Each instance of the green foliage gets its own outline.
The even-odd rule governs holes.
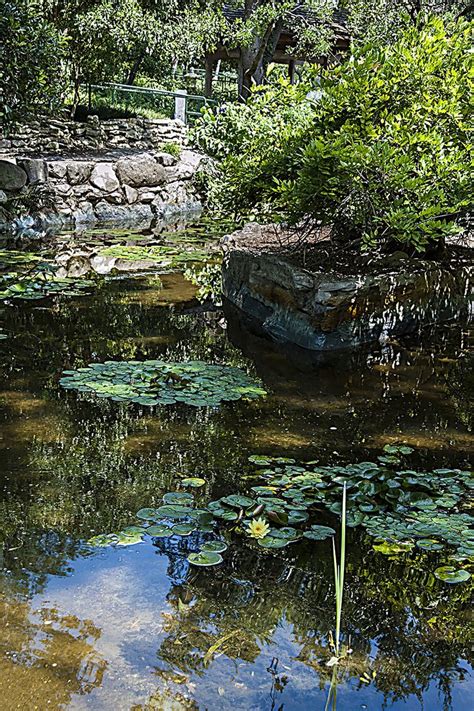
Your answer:
[[[471,45],[471,28],[465,21],[447,27],[440,19],[433,19],[421,29],[410,28],[393,47],[367,46],[350,63],[342,65],[326,76],[322,84],[323,95],[317,110],[313,136],[305,151],[301,169],[295,181],[286,181],[280,189],[293,220],[309,215],[324,225],[331,225],[336,237],[360,236],[366,247],[376,247],[380,242],[395,241],[421,252],[461,230],[470,204],[471,170],[469,127],[469,52]]]
[[[308,86],[290,87],[287,83],[254,92],[246,106],[231,106],[223,115],[206,113],[196,131],[196,138],[203,148],[222,160],[223,185],[218,197],[221,207],[243,213],[251,206],[262,216],[275,214],[296,224],[308,219],[313,226],[330,226],[334,237],[343,240],[360,239],[365,248],[394,243],[422,252],[464,229],[471,193],[470,115],[469,110],[471,25],[462,19],[449,25],[434,17],[424,27],[410,27],[393,46],[371,44],[359,49],[352,60],[324,73],[314,100],[306,97]]]
[[[25,0],[0,0],[0,126],[7,128],[19,120],[35,114],[51,112],[58,108],[61,102],[62,85],[56,80],[61,71],[61,63],[65,49],[65,39],[55,27],[50,23]]]
[[[75,371],[64,371],[60,384],[67,389],[72,389],[121,402],[131,402],[148,406],[173,404],[180,402],[197,407],[206,406],[218,406],[223,400],[254,399],[266,394],[260,384],[240,369],[228,366],[210,365],[201,361],[191,361],[184,363],[169,363],[157,360],[95,363]],[[189,494],[180,494],[180,499],[193,497]]]

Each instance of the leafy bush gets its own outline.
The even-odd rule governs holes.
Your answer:
[[[283,180],[293,176],[301,164],[305,136],[310,131],[314,118],[310,103],[305,98],[311,86],[304,84],[292,86],[287,79],[282,79],[273,87],[255,87],[247,104],[230,104],[220,108],[218,114],[210,109],[205,109],[201,120],[196,123],[193,134],[194,140],[204,152],[221,161],[221,174],[217,176],[211,195],[222,209],[246,215],[251,207],[258,206],[261,213],[267,206],[274,211],[276,198],[275,189],[275,180]]]
[[[52,111],[60,105],[63,86],[58,80],[65,43],[64,39],[56,29],[31,8],[25,0],[0,1],[0,125],[6,127],[31,114]]]
[[[256,207],[261,213],[272,212],[295,224],[309,219],[312,225],[331,225],[333,237],[345,240],[359,239],[364,247],[404,245],[419,252],[438,246],[446,237],[463,230],[470,202],[471,146],[469,139],[470,52],[472,24],[462,20],[448,24],[433,17],[422,27],[409,29],[391,46],[366,45],[348,62],[324,73],[320,83],[321,97],[315,102],[305,98],[305,87],[296,88],[285,85],[254,93],[247,107],[234,107],[223,117],[206,117],[199,131],[212,129],[202,144],[223,159],[224,188],[221,192],[221,204],[242,211],[244,203]]]

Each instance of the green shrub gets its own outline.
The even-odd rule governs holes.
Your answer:
[[[323,84],[323,97],[317,112],[313,133],[296,179],[280,185],[280,198],[285,195],[284,201],[294,221],[307,214],[327,225],[332,225],[338,237],[361,236],[364,245],[373,247],[380,242],[404,243],[418,251],[423,251],[462,229],[462,224],[469,208],[471,187],[471,159],[469,135],[469,80],[471,35],[469,23],[462,22],[448,28],[441,19],[434,18],[422,29],[410,28],[394,46],[379,47],[372,45],[362,50],[353,61],[326,75]]]
[[[344,241],[359,240],[364,247],[403,245],[420,252],[438,245],[447,237],[464,229],[470,202],[472,155],[468,132],[471,127],[469,112],[471,62],[470,57],[472,24],[462,20],[448,25],[438,18],[432,18],[422,27],[409,29],[391,46],[366,45],[349,61],[323,74],[320,84],[321,98],[315,101],[306,99],[307,86],[291,87],[282,82],[278,88],[269,88],[254,92],[247,105],[231,107],[224,116],[206,116],[197,133],[200,144],[222,159],[223,188],[220,192],[220,203],[239,212],[252,207],[262,214],[272,213],[295,224],[304,221],[315,226],[330,225],[333,236]]]

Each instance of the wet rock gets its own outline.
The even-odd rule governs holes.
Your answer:
[[[116,205],[112,205],[104,201],[100,201],[95,207],[94,211],[97,219],[104,222],[129,222],[134,220],[143,221],[151,221],[153,217],[153,213],[150,205],[138,204],[132,206]]]
[[[27,173],[19,166],[15,163],[9,160],[0,160],[0,189],[8,191],[18,191],[26,185],[27,181]]]
[[[468,265],[449,270],[433,262],[402,258],[396,261],[402,266],[391,274],[383,271],[351,278],[339,279],[332,274],[313,272],[297,267],[277,255],[245,249],[241,241],[236,238],[237,247],[229,244],[223,267],[223,293],[228,302],[239,309],[255,323],[262,332],[276,341],[289,342],[310,350],[325,351],[354,348],[377,340],[410,333],[426,324],[438,323],[459,317],[468,311],[474,269]]]

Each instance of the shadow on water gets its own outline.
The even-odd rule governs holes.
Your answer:
[[[472,358],[466,325],[452,325],[416,341],[391,342],[365,353],[340,355],[321,362],[277,347],[242,328],[238,320],[200,306],[193,286],[177,273],[104,281],[93,294],[73,299],[56,299],[1,307],[0,318],[8,339],[0,341],[1,484],[0,531],[3,542],[0,606],[3,624],[0,645],[0,690],[5,708],[196,709],[253,709],[291,711],[323,709],[332,672],[326,665],[335,612],[330,542],[308,543],[276,551],[263,551],[236,537],[222,566],[205,571],[190,568],[185,556],[198,548],[197,533],[185,538],[160,539],[127,548],[90,549],[83,541],[98,532],[118,530],[131,523],[139,507],[158,505],[164,492],[175,488],[179,474],[202,475],[207,481],[199,495],[204,501],[244,487],[250,453],[274,454],[338,464],[374,458],[386,443],[403,441],[415,447],[414,466],[466,466],[472,449]],[[350,530],[343,628],[354,652],[340,670],[338,709],[466,709],[473,694],[471,585],[446,586],[431,575],[438,554],[412,553],[395,560],[377,553],[361,529]],[[262,377],[269,394],[260,401],[224,403],[218,408],[128,406],[61,390],[58,383],[62,370],[109,359],[196,359],[242,366]]]

